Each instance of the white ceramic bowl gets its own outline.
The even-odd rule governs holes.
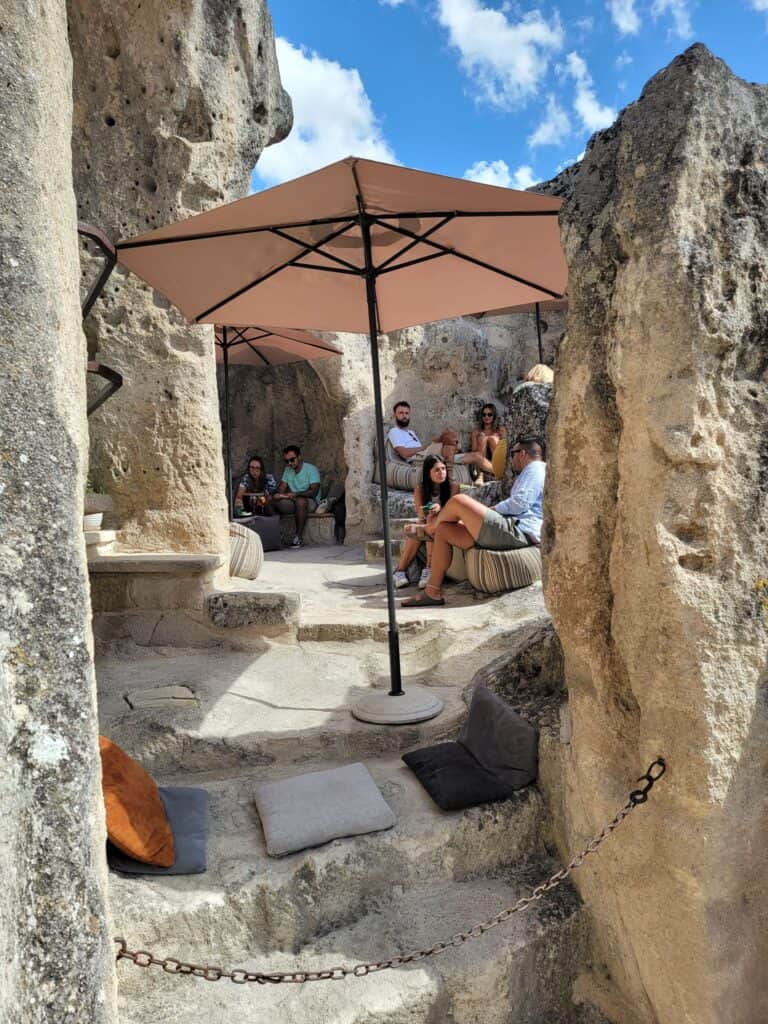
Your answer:
[[[83,516],[83,527],[84,531],[89,531],[100,530],[103,518],[103,514],[102,512],[88,514]]]

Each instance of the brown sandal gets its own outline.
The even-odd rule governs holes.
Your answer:
[[[418,595],[411,598],[405,599],[401,602],[401,607],[406,608],[429,607],[445,606],[445,598],[433,598],[424,590]]]

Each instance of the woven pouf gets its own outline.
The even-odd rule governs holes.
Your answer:
[[[466,559],[467,578],[475,589],[485,593],[496,593],[523,588],[542,578],[541,556],[539,547],[532,546],[505,551],[493,551],[474,547],[466,551]]]
[[[229,526],[230,546],[230,576],[252,580],[257,578],[263,563],[263,549],[260,537],[253,531],[238,523],[230,522]]]

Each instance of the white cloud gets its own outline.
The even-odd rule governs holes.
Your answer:
[[[309,50],[296,47],[286,40],[278,37],[276,45],[282,82],[294,103],[294,124],[290,135],[282,142],[264,149],[254,174],[266,185],[276,184],[314,170],[350,155],[397,163],[393,150],[385,138],[357,69],[344,67]]]
[[[625,51],[623,51],[615,60],[614,64],[617,69],[620,69],[634,62],[634,58]]]
[[[594,89],[594,83],[583,58],[577,52],[570,52],[566,58],[566,71],[575,80],[574,108],[579,117],[584,128],[592,132],[608,127],[616,118],[616,112],[612,107],[600,105]]]
[[[688,7],[688,0],[653,0],[651,11],[654,20],[665,14],[669,14],[673,22],[673,33],[683,40],[694,35]]]
[[[540,180],[535,176],[532,168],[528,165],[521,165],[512,173],[504,160],[499,159],[491,162],[483,161],[478,161],[464,172],[464,179],[487,184],[524,190]]]
[[[564,169],[573,165],[581,161],[585,155],[585,151],[583,151],[575,157],[566,160],[559,164],[555,169],[554,175],[561,173]]]
[[[461,67],[474,84],[478,99],[503,109],[509,109],[522,104],[535,93],[547,74],[550,55],[563,48],[564,34],[558,14],[548,22],[537,9],[528,13],[517,21],[511,21],[505,12],[484,6],[481,0],[437,0],[437,20],[448,31],[451,44],[459,51]]]
[[[546,117],[529,137],[527,141],[529,146],[534,147],[541,145],[560,145],[571,132],[571,124],[568,115],[562,108],[553,94],[549,94],[547,101],[547,108]]]
[[[590,16],[586,17],[583,17],[576,20],[575,25],[581,32],[584,36],[592,32],[594,28],[594,18]]]
[[[392,7],[396,7],[400,6],[406,2],[406,0],[378,0],[381,5]]]
[[[640,31],[641,23],[635,7],[635,0],[607,0],[607,6],[613,22],[621,35],[634,35]]]
[[[749,5],[756,11],[761,13],[764,12],[768,12],[768,0],[749,0]]]

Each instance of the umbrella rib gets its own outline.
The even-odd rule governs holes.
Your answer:
[[[339,257],[334,254],[323,251],[322,247],[326,242],[321,242],[313,245],[299,238],[293,236],[281,229],[275,228],[273,233],[299,246],[307,246],[314,252],[321,256],[338,263],[350,271],[358,274],[363,272],[351,262]],[[355,220],[347,222],[346,230],[355,225]]]
[[[562,298],[562,294],[551,290],[542,285],[533,282],[486,262],[451,248],[442,245],[430,239],[425,239],[424,244],[438,249],[442,254],[451,255],[457,258],[498,274],[516,282],[535,288],[555,298]],[[407,236],[418,240],[419,236],[405,228],[386,225],[376,216],[372,216],[372,221],[382,226],[386,226]]]
[[[258,348],[253,345],[250,341],[246,340],[245,342],[252,351],[263,361],[265,365],[272,365],[268,359],[264,356]]]
[[[363,276],[363,272],[359,270],[349,270],[339,267],[328,267],[320,265],[298,262],[293,264],[293,266],[302,269],[308,269],[354,276]]]
[[[388,266],[418,244],[418,241],[413,240],[396,253],[379,265],[378,270],[379,273],[383,272]],[[453,218],[454,214],[449,214],[443,218],[435,225],[420,236],[420,241],[424,241],[427,237],[440,229]]]
[[[116,243],[117,250],[138,248],[169,244],[220,238],[240,235],[273,232],[278,229],[303,228],[333,224],[337,224],[343,221],[347,222],[348,227],[356,223],[355,219],[350,220],[349,215],[345,214],[332,217],[315,219],[299,222],[293,222],[255,227],[233,228],[210,232],[198,232],[193,234],[170,236],[158,239],[132,240]]]
[[[445,256],[449,252],[435,252],[428,255],[411,260],[394,266],[390,266],[383,270],[379,269],[376,274],[386,274],[394,272]]]
[[[244,286],[194,317],[194,322],[198,323],[228,303],[238,298],[246,292],[257,286],[288,267],[295,264],[309,253],[310,249],[305,248],[302,252],[274,268],[254,281]],[[342,228],[335,231],[325,238],[321,244],[326,244],[349,229],[346,223]]]

